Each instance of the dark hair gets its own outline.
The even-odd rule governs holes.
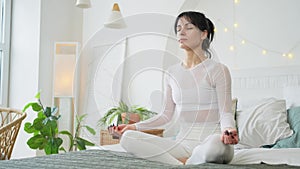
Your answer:
[[[207,39],[204,40],[202,45],[202,49],[207,52],[209,58],[211,58],[211,54],[209,50],[210,43],[213,41],[214,33],[214,29],[215,29],[214,25],[210,19],[206,18],[206,16],[202,13],[194,11],[185,11],[187,12],[183,12],[177,16],[174,27],[175,33],[177,33],[177,26],[179,19],[183,17],[189,21],[194,25],[200,29],[201,31],[205,31],[206,30],[208,34],[207,35]]]

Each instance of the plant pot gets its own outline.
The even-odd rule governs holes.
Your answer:
[[[125,112],[121,114],[122,122],[124,124],[132,124],[140,121],[140,117],[139,114],[133,113],[127,113]]]

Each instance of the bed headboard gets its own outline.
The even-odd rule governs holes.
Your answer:
[[[251,105],[257,101],[261,99],[271,97],[280,98],[284,98],[284,94],[283,92],[285,87],[292,86],[300,86],[300,66],[283,66],[285,67],[262,68],[245,69],[235,70],[231,70],[232,80],[232,96],[238,98],[239,102],[238,104],[238,108],[241,109]]]

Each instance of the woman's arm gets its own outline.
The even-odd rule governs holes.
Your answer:
[[[232,104],[231,83],[231,78],[230,73],[228,69],[225,65],[220,64],[219,70],[215,78],[216,86],[216,90],[218,99],[220,122],[222,134],[221,139],[225,144],[237,144],[238,142],[238,134],[236,128],[234,117],[234,115],[232,111]]]

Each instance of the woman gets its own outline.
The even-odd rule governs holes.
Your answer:
[[[120,143],[125,150],[139,157],[171,164],[196,164],[208,162],[223,163],[229,163],[233,157],[233,148],[232,144],[238,144],[238,137],[234,119],[231,107],[232,103],[231,88],[231,79],[229,71],[226,66],[211,59],[211,55],[209,48],[214,36],[214,24],[203,14],[198,12],[191,11],[181,13],[177,18],[175,24],[175,32],[177,36],[180,47],[186,51],[186,57],[182,62],[169,68],[165,81],[165,102],[164,111],[158,115],[148,120],[134,124],[117,126],[111,129],[112,134],[118,134],[122,135]],[[179,113],[179,120],[180,130],[175,140],[172,140],[143,133],[135,130],[142,130],[154,128],[169,123],[175,113]]]

